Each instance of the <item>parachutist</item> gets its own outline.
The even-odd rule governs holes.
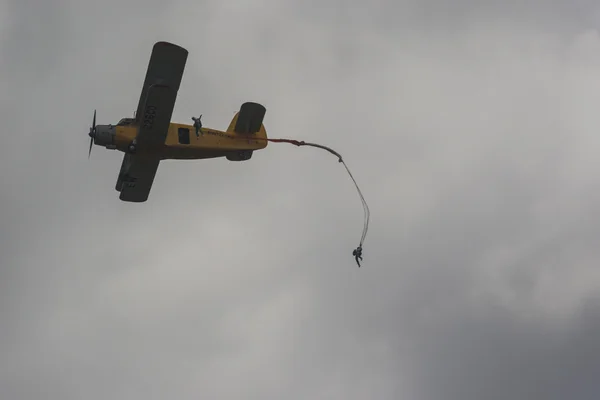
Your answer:
[[[193,122],[194,120],[194,124],[195,132],[198,139],[199,137],[199,132],[201,132],[202,125],[201,121],[202,113],[198,118],[192,117]]]
[[[361,261],[363,260],[362,257],[362,248],[360,245],[358,248],[353,251],[353,255],[359,268],[361,267],[360,262]],[[360,260],[359,262],[359,258]]]

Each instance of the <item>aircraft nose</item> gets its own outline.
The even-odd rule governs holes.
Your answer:
[[[95,142],[101,138],[103,137],[107,130],[108,126],[104,125],[97,125],[92,129],[90,129],[89,134],[90,137],[94,139]]]
[[[93,140],[94,144],[105,147],[114,145],[115,138],[116,134],[116,130],[114,126],[110,125],[97,125],[93,131],[90,131],[90,136]]]

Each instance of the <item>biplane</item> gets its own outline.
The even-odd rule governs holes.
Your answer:
[[[90,139],[89,156],[93,144],[125,153],[122,162],[115,187],[119,193],[120,200],[128,202],[144,202],[148,199],[160,161],[167,159],[185,160],[224,157],[231,161],[245,161],[250,159],[254,151],[265,148],[268,142],[263,121],[267,109],[258,103],[248,102],[243,104],[233,118],[227,130],[223,131],[203,127],[199,118],[192,117],[193,125],[174,123],[171,119],[189,51],[177,45],[162,41],[154,44],[148,66],[137,108],[133,118],[123,118],[115,125],[96,125],[96,110],[89,133]]]

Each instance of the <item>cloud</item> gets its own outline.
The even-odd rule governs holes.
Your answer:
[[[597,248],[599,204],[597,146],[600,48],[595,7],[580,0],[568,8],[535,2],[528,5],[457,2],[451,9],[434,1],[366,4],[253,2],[224,4],[177,1],[167,4],[68,3],[31,12],[31,3],[12,2],[2,9],[3,38],[0,44],[0,82],[5,145],[0,147],[1,206],[0,211],[0,352],[0,395],[7,398],[258,398],[505,399],[596,398],[598,302]],[[96,107],[100,123],[114,122],[134,111],[153,42],[168,39],[191,50],[173,119],[183,122],[202,112],[206,126],[225,128],[242,101],[259,101],[267,106],[266,128],[271,137],[290,137],[327,144],[343,154],[362,188],[373,212],[363,268],[357,269],[350,254],[360,238],[361,207],[351,182],[333,156],[318,150],[271,144],[245,164],[222,161],[162,162],[148,204],[134,205],[119,202],[113,188],[122,155],[96,147],[87,161],[87,128]]]

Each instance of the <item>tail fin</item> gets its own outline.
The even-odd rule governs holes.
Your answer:
[[[241,134],[252,134],[261,133],[267,135],[263,123],[264,117],[266,113],[266,108],[258,103],[247,102],[241,105],[240,111],[236,113],[229,126],[226,132],[233,132]]]

